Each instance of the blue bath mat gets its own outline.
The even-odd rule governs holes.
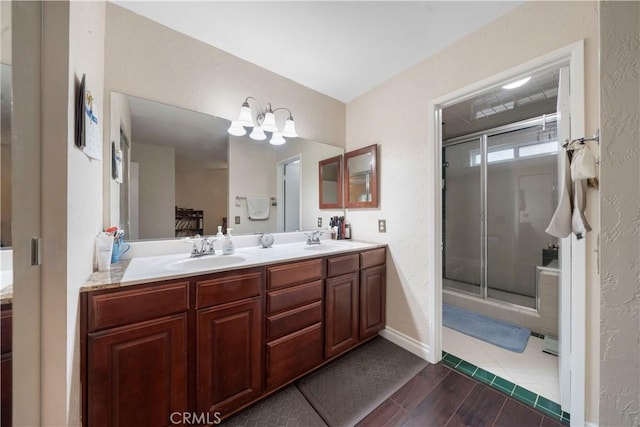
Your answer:
[[[514,352],[521,353],[525,350],[531,332],[529,329],[508,323],[475,313],[459,307],[443,304],[443,325],[457,331]]]

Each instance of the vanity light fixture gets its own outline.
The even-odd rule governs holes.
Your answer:
[[[522,86],[528,82],[531,78],[530,76],[524,78],[502,86],[503,89],[514,89]]]
[[[298,137],[295,127],[295,123],[290,110],[284,107],[280,107],[272,109],[271,103],[267,103],[267,108],[263,109],[258,101],[254,97],[248,96],[242,104],[238,119],[232,122],[228,130],[228,133],[235,136],[242,136],[246,134],[246,128],[254,128],[248,136],[254,140],[261,141],[267,139],[265,132],[270,132],[272,135],[269,141],[271,145],[282,145],[287,141],[283,138],[293,138]],[[278,130],[275,120],[275,113],[279,110],[285,110],[289,115],[285,122],[282,132]],[[249,104],[249,98],[257,104],[259,108],[255,124],[253,118],[253,112]]]

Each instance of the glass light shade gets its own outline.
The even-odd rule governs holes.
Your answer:
[[[254,140],[261,141],[265,140],[267,137],[262,128],[263,127],[258,126],[253,128],[253,130],[249,136],[250,138]]]
[[[286,141],[280,132],[273,132],[273,134],[271,140],[268,142],[272,145],[281,145],[285,144]]]
[[[290,118],[285,121],[285,125],[282,134],[282,136],[291,138],[295,138],[299,135],[296,133],[294,119]]]
[[[243,136],[247,133],[244,127],[236,121],[233,121],[230,126],[228,130],[228,133],[234,136]]]
[[[248,127],[255,127],[252,116],[252,111],[248,104],[243,104],[237,121],[235,122],[237,123],[241,126]]]
[[[275,121],[275,117],[273,113],[271,112],[266,112],[264,116],[264,119],[262,125],[261,125],[263,130],[269,132],[275,132],[277,131],[277,127]]]
[[[531,78],[530,76],[502,86],[503,89],[514,89],[522,86],[528,82]]]

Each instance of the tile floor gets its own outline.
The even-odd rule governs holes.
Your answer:
[[[443,326],[443,350],[456,356],[483,369],[544,397],[554,402],[560,402],[558,371],[558,358],[542,352],[543,340],[532,336],[529,339],[527,347],[523,353],[517,353],[509,351],[450,329]]]

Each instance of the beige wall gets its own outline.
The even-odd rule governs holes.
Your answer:
[[[229,141],[229,213],[228,226],[234,229],[233,234],[264,232],[266,230],[274,231],[277,227],[277,210],[280,206],[271,206],[269,219],[252,221],[248,219],[246,200],[241,200],[237,206],[235,197],[257,196],[276,197],[277,168],[276,170],[277,152],[270,144],[257,143],[246,137],[240,137],[230,136]],[[234,217],[240,215],[240,224],[235,224]]]
[[[640,426],[640,351],[638,347],[640,340],[640,232],[638,220],[640,209],[640,22],[640,2],[601,2],[600,7],[600,82],[601,92],[600,107],[602,158],[601,172],[602,232],[600,243],[602,279],[600,317],[600,405],[599,426]]]
[[[1,187],[0,192],[1,196],[0,205],[0,229],[1,247],[9,247],[12,245],[11,232],[11,214],[12,206],[11,199],[12,195],[11,180],[11,175],[12,171],[11,164],[11,145],[0,145],[0,182]]]
[[[237,118],[241,104],[247,96],[254,96],[263,104],[270,102],[275,106],[286,106],[292,111],[296,119],[296,129],[301,137],[344,147],[345,117],[345,105],[340,102],[215,48],[198,41],[108,2],[107,7],[105,49],[105,95],[114,91],[213,115],[230,120]],[[109,188],[105,185],[105,222],[109,217]],[[105,168],[105,178],[109,171]]]
[[[431,286],[429,271],[434,268],[426,262],[434,238],[426,226],[433,215],[432,210],[430,171],[425,168],[433,163],[433,148],[425,144],[433,130],[428,111],[429,101],[581,39],[585,39],[586,135],[598,129],[598,41],[597,2],[526,2],[522,6],[368,92],[347,105],[347,151],[378,142],[379,148],[380,209],[371,210],[349,210],[348,217],[356,228],[355,238],[389,243],[390,255],[388,267],[387,325],[423,343],[428,343],[429,317],[434,305],[429,298]],[[599,203],[597,190],[589,190],[587,215],[595,230],[587,235],[587,308],[588,360],[587,383],[593,385],[597,372],[590,368],[598,357],[597,348],[599,326],[597,318],[599,306],[596,245],[599,228]],[[597,419],[598,388],[591,386],[587,391],[588,421]],[[387,234],[377,233],[378,218],[387,219]]]
[[[228,213],[227,207],[228,199],[228,169],[211,169],[209,170],[183,171],[176,171],[175,180],[175,202],[178,207],[200,210],[203,210],[204,223],[203,226],[203,235],[215,235],[217,232],[217,227],[222,226],[223,217],[227,217]]]
[[[138,197],[139,218],[138,223],[138,238],[142,239],[161,238],[175,238],[175,208],[176,204],[175,193],[175,149],[168,147],[141,143],[134,140],[131,144],[131,161],[139,164]]]

